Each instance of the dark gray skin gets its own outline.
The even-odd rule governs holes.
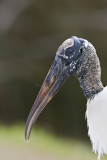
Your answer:
[[[47,104],[58,91],[64,83],[69,76],[73,74],[77,77],[80,83],[80,85],[87,99],[91,99],[98,93],[103,90],[103,86],[101,80],[101,70],[99,60],[97,56],[96,51],[92,44],[86,40],[84,39],[73,36],[62,43],[62,45],[57,50],[55,59],[48,73],[39,93],[37,97],[31,110],[26,123],[25,132],[25,136],[26,140],[28,140],[30,135],[31,130],[34,123],[41,112]]]
[[[65,49],[64,48],[64,43],[59,47],[58,52],[59,58],[61,58],[63,62],[64,60],[68,69],[69,68],[70,73],[68,74],[74,74],[78,79],[80,83],[80,85],[83,90],[85,96],[89,99],[93,98],[92,97],[103,89],[103,86],[101,80],[101,69],[99,60],[95,49],[91,43],[81,38],[78,38],[74,36],[70,39],[73,39],[74,41],[74,45]],[[63,55],[68,56],[65,58],[63,58]],[[85,43],[87,43],[87,46],[85,46]],[[74,57],[71,57],[72,56]]]

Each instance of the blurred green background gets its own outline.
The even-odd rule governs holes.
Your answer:
[[[26,144],[24,137],[24,127],[29,112],[45,77],[55,56],[58,47],[64,40],[74,35],[89,40],[95,47],[101,63],[102,71],[102,81],[104,85],[106,85],[107,73],[106,74],[107,62],[107,19],[107,0],[37,0],[1,0],[0,3],[0,125],[0,159],[5,160],[9,159],[14,160],[21,159],[19,160],[31,159],[46,160],[50,159],[53,160],[68,159],[79,160],[97,159],[91,151],[91,145],[87,133],[87,126],[85,118],[86,104],[86,99],[83,94],[78,81],[74,76],[70,77],[58,93],[41,114],[38,119],[31,135],[30,143]]]

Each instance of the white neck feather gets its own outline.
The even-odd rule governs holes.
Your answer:
[[[93,146],[93,150],[95,153],[98,152],[98,159],[100,159],[101,155],[106,154],[107,154],[107,87],[105,87],[102,91],[95,95],[94,99],[90,100],[88,100],[87,105],[87,109],[86,113],[87,121],[88,129],[89,127],[88,134],[89,136]]]

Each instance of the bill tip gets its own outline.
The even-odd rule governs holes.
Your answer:
[[[28,143],[29,142],[29,138],[27,138],[25,137],[26,142]]]
[[[28,141],[30,140],[26,140],[26,143],[30,142]]]

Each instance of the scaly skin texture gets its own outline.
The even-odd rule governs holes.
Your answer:
[[[83,90],[84,94],[88,99],[92,99],[95,95],[96,94],[103,90],[103,85],[101,81],[101,69],[99,60],[95,49],[91,43],[88,43],[88,47],[84,50],[83,49],[84,54],[82,54],[82,56],[77,66],[77,71],[76,69],[75,77],[76,75],[80,83],[80,85]]]

